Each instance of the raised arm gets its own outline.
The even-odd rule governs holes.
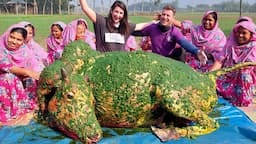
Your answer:
[[[136,24],[135,29],[135,31],[139,31],[148,26],[154,23],[155,22],[149,22],[147,23],[140,23]]]
[[[81,7],[84,13],[88,16],[90,20],[94,23],[96,22],[96,13],[88,6],[87,1],[88,0],[79,0],[80,2]]]

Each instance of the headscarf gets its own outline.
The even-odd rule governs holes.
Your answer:
[[[237,25],[239,23],[245,21],[253,22],[252,18],[245,16],[240,16],[236,22]],[[233,33],[232,31],[229,36],[227,41],[234,41],[233,38],[234,38]],[[227,42],[225,47],[228,47],[228,44],[230,43]]]
[[[23,25],[24,29],[28,24],[29,26],[29,24],[33,26],[33,38],[26,43],[26,44],[28,47],[28,48],[32,50],[35,56],[38,61],[38,65],[42,68],[40,69],[43,70],[45,66],[44,67],[44,62],[47,58],[48,55],[44,48],[41,46],[34,40],[35,32],[36,31],[35,28],[32,23],[25,21],[20,22],[19,24]]]
[[[79,19],[74,20],[68,24],[63,32],[63,42],[64,46],[65,46],[71,42],[76,40],[76,35],[77,25],[79,21],[80,21],[84,22],[86,27],[85,36],[83,40],[87,43],[89,44],[92,49],[96,50],[95,39],[95,34],[90,31],[89,32],[87,21],[81,18]]]
[[[67,25],[63,22],[61,21],[57,21],[53,23],[50,27],[50,31],[51,31],[52,25],[59,25],[62,29],[63,30],[62,33],[62,39],[60,40],[61,39],[56,39],[52,34],[52,33],[50,34],[46,40],[48,52],[48,57],[46,62],[44,63],[47,65],[48,65],[54,62],[56,58],[57,59],[60,58],[62,54],[63,50],[63,32],[66,26]]]
[[[248,61],[255,62],[256,62],[256,25],[251,21],[244,21],[235,25],[232,31],[232,35],[233,37],[228,41],[226,46],[225,47],[225,52],[226,60],[224,66],[231,66],[235,63],[239,63]],[[235,34],[240,26],[248,30],[252,33],[252,37],[249,43],[242,45],[238,45],[236,41]]]
[[[195,26],[192,27],[190,33],[191,31],[191,36],[192,42],[195,46],[200,47],[200,48],[205,47],[205,51],[207,54],[211,54],[214,58],[215,60],[217,59],[221,59],[218,57],[220,57],[219,53],[223,50],[224,46],[226,43],[226,37],[222,30],[218,27],[218,17],[217,12],[213,11],[206,11],[201,21],[201,25]],[[206,30],[204,27],[203,23],[203,19],[211,13],[216,13],[217,17],[214,28],[211,30]]]
[[[60,49],[60,45],[62,45],[62,39],[61,41],[55,38],[54,37],[52,34],[52,32],[48,37],[46,41],[47,43],[48,52],[51,51],[55,51],[59,49]],[[64,31],[64,30],[66,26],[66,25],[65,23],[61,21],[56,21],[58,22],[55,22],[51,25],[50,30],[51,30],[52,25],[53,25],[55,24],[60,26],[63,30],[62,32]],[[62,33],[62,37],[63,37],[63,33]]]
[[[242,21],[248,21],[253,22],[253,19],[247,16],[240,16],[237,21],[236,24]]]
[[[12,29],[20,27],[20,28],[24,28],[23,25],[19,24],[15,24],[11,26],[7,29],[7,30],[0,38],[0,59],[2,60],[4,59],[9,61],[11,66],[13,65],[18,67],[30,69],[35,71],[40,72],[41,70],[39,66],[38,68],[37,62],[34,56],[32,51],[24,44],[19,47],[18,49],[14,50],[8,48],[7,41],[8,38]]]

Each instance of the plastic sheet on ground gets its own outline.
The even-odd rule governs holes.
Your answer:
[[[135,132],[131,129],[117,129],[104,128],[104,138],[98,144],[232,144],[256,144],[256,124],[247,117],[242,111],[226,102],[225,100],[219,99],[219,105],[216,109],[218,114],[214,115],[214,118],[218,120],[221,126],[219,129],[209,134],[200,136],[194,139],[182,138],[178,140],[171,140],[167,142],[162,143],[157,137],[147,130],[143,132]],[[7,144],[18,144],[16,143],[33,144],[37,143],[44,144],[65,144],[70,143],[75,144],[79,144],[80,142],[71,139],[47,127],[33,121],[27,126],[9,127],[5,126],[0,129],[0,143]]]

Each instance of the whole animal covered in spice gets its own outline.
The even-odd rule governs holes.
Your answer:
[[[38,97],[39,109],[37,115],[38,121],[62,132],[68,136],[86,143],[98,142],[102,136],[102,131],[101,126],[108,127],[128,128],[147,127],[151,127],[155,135],[159,137],[161,141],[165,141],[182,137],[192,137],[209,133],[214,131],[219,127],[218,122],[208,115],[216,105],[218,99],[216,95],[215,82],[216,76],[226,72],[224,71],[219,71],[212,74],[202,74],[195,71],[185,64],[177,61],[154,54],[140,51],[132,52],[115,52],[101,53],[90,49],[90,47],[81,41],[77,41],[72,43],[65,48],[62,58],[48,67],[41,73],[38,90]],[[243,67],[245,65],[236,65],[238,66],[224,70],[228,71]],[[176,121],[185,123],[177,125]],[[193,125],[188,124],[193,121]]]

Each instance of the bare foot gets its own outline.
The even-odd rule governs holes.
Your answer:
[[[237,107],[244,112],[252,121],[256,122],[256,104],[255,103],[247,107]]]
[[[28,125],[33,118],[33,116],[34,112],[29,112],[31,113],[27,113],[18,117],[18,118],[11,120],[7,122],[0,122],[0,126],[4,126],[2,125],[9,126],[17,126]]]

